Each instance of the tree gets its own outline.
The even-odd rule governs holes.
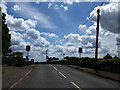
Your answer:
[[[25,61],[23,59],[23,53],[21,52],[14,52],[13,55],[13,57],[16,61],[16,66],[24,66],[25,65]]]
[[[51,57],[47,59],[50,61],[54,60],[58,60],[60,59],[55,57]]]
[[[13,58],[23,58],[23,53],[21,52],[14,52],[13,54]]]
[[[102,58],[107,59],[112,59],[112,55],[111,57],[108,52],[107,55]]]
[[[9,34],[9,30],[6,23],[6,19],[5,18],[6,16],[3,12],[2,15],[2,51],[3,57],[5,55],[10,51],[9,48],[11,46],[10,42],[11,44],[11,35]]]
[[[114,58],[116,58],[114,59],[118,58],[116,54]]]

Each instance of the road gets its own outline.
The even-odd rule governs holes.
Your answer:
[[[117,81],[115,81],[101,77],[95,75],[82,71],[66,66],[62,65],[50,64],[37,64],[34,68],[32,72],[25,78],[14,87],[15,88],[70,88],[83,90],[81,89],[86,88],[118,88],[118,85],[120,85]]]

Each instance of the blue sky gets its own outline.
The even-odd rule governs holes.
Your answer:
[[[39,12],[44,14],[49,17],[51,22],[57,27],[55,28],[45,28],[40,27],[39,21],[36,27],[36,29],[37,29],[41,32],[47,32],[54,33],[62,37],[65,35],[66,35],[75,31],[78,27],[78,26],[84,22],[85,22],[86,18],[89,17],[90,12],[95,8],[93,7],[95,7],[101,4],[101,2],[93,3],[87,2],[77,3],[73,3],[73,5],[67,5],[63,3],[55,3],[53,4],[62,5],[60,4],[68,6],[68,11],[64,11],[61,7],[59,10],[54,9],[54,7],[49,8],[47,7],[48,3],[49,2],[43,3],[45,2],[37,4],[34,2],[29,3],[31,2],[28,2],[24,3],[17,3],[20,4],[22,6],[27,6],[32,9],[34,9]],[[12,8],[12,7],[17,4],[15,3],[9,3],[7,4],[8,10],[8,14],[10,14],[17,18],[24,18],[26,21],[26,19],[30,19],[30,18],[34,20],[34,18],[30,16],[32,15],[27,15],[27,13],[21,11],[19,12],[14,11]],[[29,9],[29,11],[32,13],[30,14],[36,15],[36,12]],[[89,27],[89,24],[88,25]]]
[[[54,7],[48,8],[48,6],[49,2],[43,2],[38,4],[34,2],[26,2],[24,3],[16,3],[22,7],[22,6],[26,7],[24,6],[30,7],[26,10],[29,10],[33,16],[36,15],[36,11],[37,11],[37,14],[39,12],[44,14],[50,18],[50,22],[54,24],[55,28],[54,27],[52,28],[47,28],[41,27],[39,21],[38,22],[38,23],[35,28],[36,29],[41,32],[52,33],[54,33],[59,36],[60,40],[61,39],[66,35],[70,33],[72,33],[77,30],[79,25],[84,23],[85,22],[87,17],[89,17],[90,11],[91,13],[94,8],[95,7],[101,4],[101,2],[95,2],[97,3],[93,2],[94,3],[88,2],[74,3],[71,5],[67,5],[61,2],[62,3],[53,3],[58,5],[61,6],[59,5],[64,5],[68,7],[68,10],[66,11],[63,10],[63,8],[59,8],[59,10],[54,9]],[[17,18],[24,18],[24,20],[29,19],[33,19],[34,21],[34,19],[31,15],[27,15],[27,13],[23,11],[21,11],[17,12],[12,9],[13,6],[17,4],[15,3],[9,3],[7,4],[8,10],[8,14],[10,14]],[[90,21],[87,25],[89,28],[89,24],[91,24],[91,23]],[[31,8],[32,9],[34,10],[32,12]],[[83,34],[82,32],[79,34]],[[34,9],[36,10],[35,12]]]
[[[31,45],[31,53],[35,53],[34,54],[30,54],[30,58],[35,58],[36,61],[45,61],[45,50],[48,49],[49,51],[49,56],[53,57],[53,56],[57,57],[62,58],[62,54],[65,53],[67,57],[68,56],[78,56],[78,48],[83,46],[84,50],[83,56],[89,56],[94,57],[95,41],[96,22],[95,20],[96,16],[96,12],[92,19],[92,20],[87,21],[89,22],[84,25],[82,25],[86,20],[88,16],[89,18],[94,12],[102,2],[80,2],[78,3],[74,2],[71,4],[60,2],[42,2],[38,3],[34,2],[9,2],[1,4],[3,8],[3,12],[7,14],[6,21],[10,30],[10,33],[12,36],[11,42],[12,44],[11,48],[15,51],[21,51],[24,53],[24,57],[26,55],[25,48],[26,45]],[[112,16],[115,16],[115,14],[117,18],[117,13],[116,3],[108,3],[106,2],[101,8],[100,32],[99,47],[100,58],[107,53],[110,52],[113,56],[117,54],[116,42],[117,34],[115,30],[117,26],[116,24],[117,20],[118,19]],[[110,42],[106,43],[108,44],[103,44],[107,41],[111,41],[111,38],[114,42],[115,43],[109,46]],[[108,24],[114,25],[111,27]],[[78,28],[80,27],[81,24],[83,28]],[[110,50],[109,52],[110,47],[114,47]],[[109,24],[110,17],[111,19],[110,23]],[[77,30],[79,30],[75,33],[73,33]],[[113,8],[110,7],[113,6]],[[108,18],[105,17],[108,16]],[[112,24],[114,23],[115,25]]]

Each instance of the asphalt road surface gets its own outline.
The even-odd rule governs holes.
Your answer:
[[[116,81],[115,81],[101,77],[95,75],[82,71],[66,66],[62,65],[52,64],[53,65],[49,64],[37,64],[34,68],[32,72],[25,78],[14,87],[15,88],[57,88],[55,89],[60,88],[67,88],[71,89],[69,88],[79,89],[81,90],[85,88],[114,88],[112,89],[118,88],[120,84]]]

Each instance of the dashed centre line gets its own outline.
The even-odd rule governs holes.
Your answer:
[[[56,71],[58,69],[54,67],[53,67]]]
[[[65,78],[66,78],[66,76],[60,72],[58,70],[57,68],[53,66],[54,69],[59,72],[60,75]]]
[[[66,78],[65,74],[64,76],[60,71],[59,74],[65,78]]]
[[[80,87],[73,82],[71,82],[74,86],[80,90],[82,90]]]
[[[59,72],[59,73],[62,77],[67,78],[66,76],[59,71],[58,70],[57,68],[52,65],[49,66],[53,66],[54,69]],[[70,82],[70,83],[80,90],[82,90],[78,85],[73,82]]]
[[[49,66],[54,66],[50,64],[49,64]]]

